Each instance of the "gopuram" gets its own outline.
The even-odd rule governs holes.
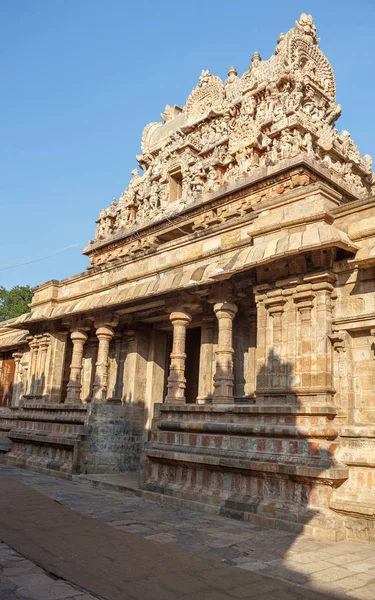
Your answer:
[[[256,51],[246,72],[240,77],[232,66],[225,82],[205,69],[183,107],[167,105],[159,121],[144,127],[138,164],[124,193],[99,215],[95,237],[84,250],[90,261],[87,271],[62,281],[52,280],[36,288],[29,313],[0,324],[0,425],[3,449],[11,439],[8,463],[70,478],[72,474],[140,470],[143,491],[198,508],[210,507],[221,514],[326,539],[356,538],[375,540],[375,183],[369,155],[362,156],[348,132],[335,129],[342,107],[336,104],[335,73],[320,48],[312,16],[304,14],[291,30],[280,35],[273,55],[266,61]]]

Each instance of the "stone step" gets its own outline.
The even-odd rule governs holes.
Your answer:
[[[77,470],[79,461],[79,446],[86,436],[86,423],[87,405],[79,405],[50,404],[41,402],[32,402],[28,401],[19,412],[19,419],[8,435],[13,444],[7,456],[7,461],[12,464],[41,472],[67,477]]]

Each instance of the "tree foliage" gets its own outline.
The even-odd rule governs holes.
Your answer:
[[[31,301],[32,297],[32,291],[29,285],[25,286],[15,286],[9,290],[7,290],[2,286],[0,286],[0,321],[2,321],[16,317],[30,310],[28,305]]]

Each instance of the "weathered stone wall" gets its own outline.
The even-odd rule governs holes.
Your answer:
[[[79,470],[83,473],[104,473],[133,470],[139,470],[143,447],[144,412],[143,407],[129,404],[123,405],[109,401],[104,404],[92,404],[89,408],[87,422],[87,439],[79,445]]]

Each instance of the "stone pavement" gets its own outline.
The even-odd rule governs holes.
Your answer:
[[[337,600],[342,598],[375,599],[375,548],[373,544],[348,541],[333,543],[322,542],[187,509],[163,505],[138,497],[130,491],[121,493],[105,489],[95,489],[82,483],[62,480],[0,465],[0,539],[29,560],[16,555],[5,546],[0,546],[0,565],[3,569],[0,581],[0,599],[50,600],[67,599],[88,600],[95,596],[110,600],[138,598],[144,600],[189,598],[218,600],[234,598],[288,599],[329,598]]]

